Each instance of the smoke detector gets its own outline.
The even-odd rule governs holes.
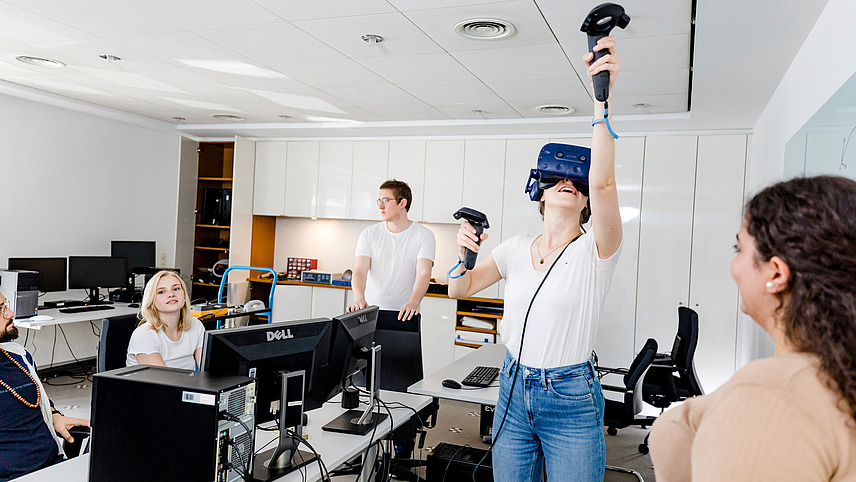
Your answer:
[[[516,28],[509,22],[497,19],[467,19],[456,24],[454,30],[460,35],[467,38],[479,40],[497,40],[507,38],[515,34]]]

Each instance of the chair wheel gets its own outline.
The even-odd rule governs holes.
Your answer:
[[[647,455],[649,452],[649,448],[648,446],[644,444],[640,444],[638,447],[638,450],[640,454]]]
[[[617,434],[617,429],[613,427],[608,427],[607,432],[608,434],[612,436],[616,436]]]

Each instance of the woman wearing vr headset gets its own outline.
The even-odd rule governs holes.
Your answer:
[[[596,122],[593,127],[590,171],[587,180],[550,178],[549,172],[541,173],[540,210],[543,216],[543,231],[540,235],[522,234],[503,242],[470,271],[464,271],[460,264],[450,274],[449,296],[453,298],[469,297],[502,279],[506,280],[504,314],[498,331],[509,349],[500,373],[500,393],[494,416],[493,474],[497,481],[539,481],[545,460],[548,480],[599,481],[604,478],[605,448],[603,433],[603,395],[590,358],[604,299],[617,264],[622,238],[622,231],[614,169],[614,140],[606,122]],[[620,69],[614,37],[603,37],[594,50],[607,50],[611,53],[593,62],[591,52],[584,57],[590,76],[599,72],[609,72],[610,91]],[[457,236],[461,259],[467,249],[478,252],[479,247],[474,228],[464,220]],[[595,118],[604,119],[605,103],[594,101]],[[585,232],[581,226],[592,219],[591,232]]]

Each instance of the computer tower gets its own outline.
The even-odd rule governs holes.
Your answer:
[[[220,225],[222,218],[222,205],[223,199],[222,190],[217,188],[203,188],[203,194],[200,224],[209,225]]]
[[[229,188],[221,189],[221,196],[219,220],[218,225],[229,226],[231,223],[232,192],[232,189]]]
[[[155,480],[173,480],[207,482],[230,482],[242,480],[247,467],[252,467],[253,436],[255,405],[255,379],[241,376],[214,376],[207,373],[162,367],[139,365],[104,372],[94,375],[91,418],[92,426],[89,482],[149,482]]]
[[[493,482],[492,463],[492,454],[485,455],[487,451],[470,447],[444,443],[439,443],[427,456],[426,480],[439,482],[445,480],[449,481],[468,480],[474,480],[478,482]]]
[[[39,292],[38,290],[39,278],[39,273],[35,271],[23,270],[0,270],[0,289],[7,298],[11,308],[14,312],[17,318],[26,318],[34,316],[37,313]]]

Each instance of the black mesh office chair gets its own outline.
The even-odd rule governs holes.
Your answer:
[[[673,403],[695,396],[704,394],[696,373],[694,365],[694,356],[698,342],[699,328],[698,314],[692,309],[681,306],[678,310],[678,329],[671,353],[658,355],[645,376],[642,390],[643,400],[653,406],[661,409],[661,413]],[[646,435],[644,446],[647,453],[648,439]]]
[[[628,369],[597,367],[598,375],[614,374],[623,375],[623,386],[618,386],[602,384],[602,388],[606,391],[618,392],[623,394],[623,399],[619,401],[605,399],[604,425],[609,435],[616,435],[618,429],[634,426],[647,427],[651,425],[655,419],[654,417],[637,417],[643,407],[643,381],[657,353],[657,342],[653,338],[649,338]],[[647,445],[639,444],[639,451],[643,454],[647,454]]]
[[[131,336],[139,321],[135,314],[105,318],[103,319],[98,347],[97,362],[97,373],[118,368],[125,367],[128,347]]]

